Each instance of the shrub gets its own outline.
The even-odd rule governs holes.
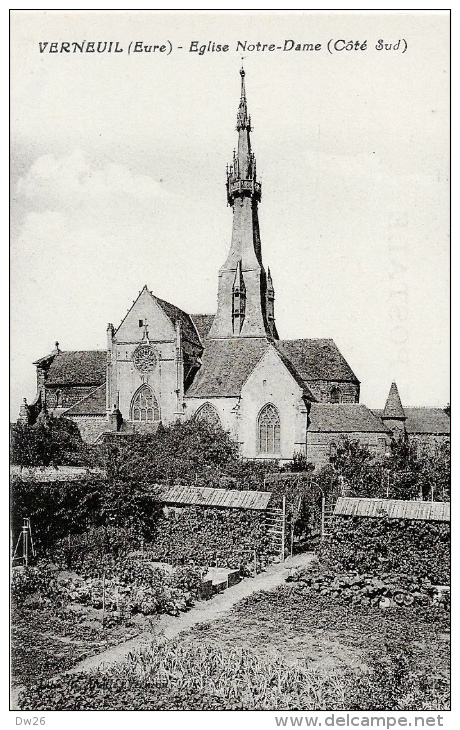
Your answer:
[[[215,565],[243,570],[248,574],[254,570],[254,550],[259,561],[265,564],[273,554],[272,541],[266,530],[264,513],[248,510],[184,507],[176,517],[170,513],[169,517],[160,519],[157,524],[156,535],[153,542],[147,547],[159,559],[175,564]]]
[[[343,516],[334,517],[329,533],[326,537],[321,548],[321,558],[329,566],[340,571],[348,571],[371,572],[377,575],[390,572],[410,574],[418,578],[425,578],[437,584],[448,584],[450,577],[450,525],[447,523],[416,520],[392,519],[385,515],[378,518]]]

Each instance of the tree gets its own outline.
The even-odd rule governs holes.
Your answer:
[[[328,499],[333,501],[344,492],[348,496],[378,498],[388,498],[407,500],[418,499],[442,501],[450,499],[450,442],[443,442],[436,444],[421,441],[414,443],[404,433],[398,438],[393,438],[388,453],[384,456],[377,456],[370,451],[368,447],[360,445],[358,441],[344,440],[338,445],[336,458],[318,472],[317,482]]]
[[[21,423],[16,424],[11,427],[11,459],[13,463],[23,467],[40,467],[65,465],[87,465],[89,450],[83,441],[77,425],[72,420],[50,416],[40,420],[32,426]]]
[[[218,486],[222,474],[231,476],[240,459],[237,445],[222,428],[213,426],[203,421],[191,421],[177,422],[167,427],[160,427],[155,434],[133,435],[121,443],[118,439],[109,447],[108,462],[108,478],[126,482],[135,482],[151,485],[155,483],[170,484],[176,483],[191,484],[200,484],[204,486]]]

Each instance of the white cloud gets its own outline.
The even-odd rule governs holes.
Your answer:
[[[155,199],[166,196],[165,185],[146,175],[136,174],[121,164],[109,163],[98,164],[82,151],[76,150],[69,154],[59,157],[52,154],[43,155],[34,162],[25,176],[19,179],[17,186],[16,193],[18,203],[27,203],[28,207],[36,211],[44,211],[48,210],[63,213],[76,219],[84,217],[111,219],[118,216],[117,212],[121,209],[124,214],[130,210],[140,209],[145,212],[152,208]]]

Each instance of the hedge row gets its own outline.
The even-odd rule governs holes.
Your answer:
[[[321,549],[321,559],[331,568],[341,571],[355,571],[380,575],[384,573],[400,573],[409,574],[420,579],[426,579],[436,584],[448,584],[450,579],[450,523],[415,520],[391,519],[385,516],[374,518],[340,516],[333,519],[329,533],[325,539]]]
[[[254,551],[256,552],[258,568],[264,568],[269,561],[273,553],[272,541],[266,530],[264,513],[247,510],[185,507],[176,512],[170,509],[168,518],[164,517],[157,522],[155,539],[147,548],[159,559],[174,564],[214,565],[242,570],[243,573],[252,573],[254,566]]]

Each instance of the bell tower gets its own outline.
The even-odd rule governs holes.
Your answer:
[[[262,259],[258,214],[258,206],[261,200],[261,183],[257,180],[256,159],[251,147],[251,120],[248,114],[245,84],[245,70],[241,67],[241,93],[237,116],[238,148],[234,150],[232,163],[227,167],[227,203],[233,210],[233,222],[231,244],[227,259],[219,271],[217,312],[208,336],[212,338],[253,337],[266,337],[278,339],[274,316],[274,291],[271,277],[267,278]]]

